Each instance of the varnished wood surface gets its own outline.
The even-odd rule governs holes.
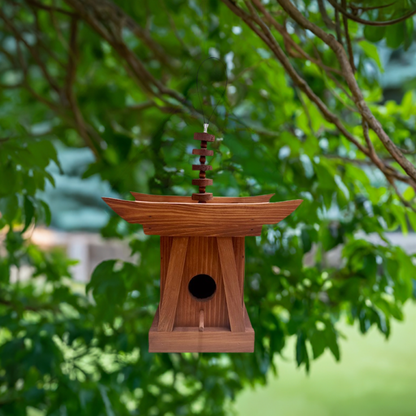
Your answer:
[[[160,286],[160,299],[164,298],[163,297],[166,278],[169,262],[171,250],[173,239],[173,237],[160,236],[160,259],[161,263]]]
[[[213,194],[211,193],[204,192],[202,193],[196,193],[192,194],[192,198],[193,200],[202,201],[206,202],[212,199],[213,198]]]
[[[244,332],[245,328],[243,310],[243,304],[241,300],[241,291],[235,258],[232,238],[228,237],[223,237],[221,238],[217,238],[218,249],[226,297],[227,306],[231,330],[233,332]]]
[[[182,278],[174,327],[199,327],[199,312],[202,307],[204,310],[204,318],[205,328],[210,327],[224,327],[229,328],[229,322],[222,273],[219,258],[217,242],[215,238],[203,238],[191,237],[189,239],[188,250]],[[189,293],[188,286],[191,279],[198,274],[206,274],[214,279],[216,286],[216,291],[210,299],[201,301],[197,300]]]
[[[177,327],[171,332],[157,332],[159,316],[159,308],[156,314],[152,326],[149,332],[149,352],[228,352],[232,353],[234,352],[254,352],[254,339],[255,335],[247,313],[244,306],[244,312],[245,332],[231,332],[228,328],[220,327],[213,327],[209,328],[205,327],[203,332],[199,332],[199,327]]]
[[[202,178],[200,179],[193,179],[192,182],[193,185],[202,186],[209,186],[213,184],[213,180],[208,178]]]
[[[201,164],[197,165],[198,164],[193,164],[192,166],[192,170],[196,170],[205,171],[212,170],[212,166],[210,165]]]
[[[191,196],[167,196],[146,194],[134,192],[130,192],[137,201],[162,202],[169,202],[192,203],[196,203],[196,201],[192,201]],[[253,203],[268,202],[275,194],[268,194],[264,195],[245,197],[215,197],[208,203]],[[213,179],[205,179],[211,181]]]
[[[207,133],[194,133],[194,139],[200,141],[212,142],[215,141],[215,136]]]
[[[210,227],[196,223],[191,223],[186,226],[181,226],[176,224],[148,225],[143,225],[143,230],[146,235],[175,236],[185,236],[216,237],[234,237],[257,236],[261,236],[262,226],[242,226],[238,225],[225,228],[222,226],[214,225]]]
[[[178,237],[173,239],[170,258],[169,259],[163,296],[161,299],[160,316],[158,330],[161,331],[172,331],[174,323],[183,273],[184,266],[188,247],[188,238],[184,237]]]
[[[205,149],[193,149],[192,152],[193,155],[208,156],[212,156],[214,155],[214,151],[213,150]]]
[[[245,266],[245,237],[235,237],[231,240],[233,240],[233,246],[238,276],[241,303],[244,304],[244,288]]]
[[[129,222],[142,224],[146,234],[153,235],[178,236],[232,236],[259,235],[263,224],[276,224],[288,216],[299,206],[302,201],[298,200],[270,203],[241,203],[237,204],[217,203],[198,204],[194,203],[170,202],[128,201],[110,198],[102,198],[116,213]]]

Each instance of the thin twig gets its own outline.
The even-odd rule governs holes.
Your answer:
[[[335,9],[335,26],[337,38],[337,41],[342,45],[343,45],[343,41],[342,38],[340,21],[339,17],[339,13],[337,9]]]
[[[77,15],[76,13],[57,7],[48,6],[44,4],[38,2],[34,0],[26,0],[26,2],[40,9],[45,10],[49,12],[56,12],[72,17],[76,17]]]
[[[75,81],[78,56],[77,36],[78,30],[78,17],[74,17],[71,21],[70,31],[69,50],[68,55],[67,76],[65,86],[65,94],[74,116],[77,129],[80,135],[95,155],[97,159],[101,158],[96,145],[88,133],[86,124],[79,108],[77,102],[73,87]]]
[[[333,30],[334,31],[336,30],[336,26],[335,25],[328,15],[327,12],[324,2],[324,0],[318,0],[318,5],[321,16],[324,23],[329,30]]]
[[[352,46],[351,41],[349,34],[348,23],[348,19],[344,14],[343,17],[343,21],[345,34],[347,45],[349,57],[351,68],[354,74],[356,72],[356,68],[354,62],[354,58]],[[346,4],[346,0],[342,0],[342,4],[344,8]]]
[[[361,23],[365,25],[378,26],[390,26],[408,19],[416,14],[416,9],[407,13],[401,17],[396,19],[391,20],[382,22],[375,22],[363,19],[350,13],[343,7],[338,4],[336,0],[328,0],[331,5],[339,12],[341,13],[349,19],[356,22]]]

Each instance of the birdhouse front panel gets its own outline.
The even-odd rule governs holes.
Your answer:
[[[204,327],[219,327],[230,328],[225,295],[225,291],[216,238],[212,237],[189,237],[187,251],[175,318],[174,327],[198,327],[202,318]],[[244,238],[237,237],[232,239],[237,269],[238,282],[241,293],[239,298],[243,301],[242,289],[244,282]],[[161,237],[160,243],[161,251],[161,299],[163,299],[163,293],[166,282],[166,276],[173,237]],[[204,316],[201,317],[201,310]]]
[[[203,237],[178,238],[172,237],[161,237],[160,243],[161,253],[161,303],[153,327],[149,335],[149,348],[150,352],[215,351],[222,348],[231,351],[248,352],[254,349],[254,334],[247,316],[247,322],[244,321],[245,308],[243,301],[244,267],[244,237],[227,238]],[[169,270],[169,264],[176,259],[179,245],[184,256],[183,269],[180,268],[180,262],[176,262],[175,269]],[[225,278],[221,262],[234,265],[231,280]],[[241,333],[238,337],[224,342],[233,328]],[[176,343],[172,337],[172,333],[181,335]],[[171,288],[174,280],[178,284]],[[176,294],[174,288],[178,289]]]

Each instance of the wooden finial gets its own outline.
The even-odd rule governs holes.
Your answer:
[[[204,133],[194,133],[194,139],[201,141],[201,149],[193,149],[192,154],[201,156],[199,157],[200,165],[192,165],[192,170],[199,170],[199,179],[192,180],[192,184],[199,187],[199,193],[194,193],[191,198],[198,201],[198,203],[205,203],[213,198],[213,194],[205,192],[207,186],[213,185],[213,179],[206,179],[206,171],[212,170],[212,166],[205,164],[206,160],[206,156],[213,156],[213,151],[207,149],[207,143],[215,141],[215,137],[207,133],[208,124],[204,124]]]

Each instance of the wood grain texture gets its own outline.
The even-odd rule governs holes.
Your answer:
[[[211,142],[215,141],[215,136],[207,133],[194,133],[194,140],[202,141]]]
[[[163,296],[161,300],[160,316],[158,330],[161,331],[172,331],[176,312],[183,273],[188,246],[188,238],[184,237],[178,237],[173,239],[167,271]]]
[[[238,273],[235,258],[233,243],[232,239],[228,237],[217,238],[217,240],[220,262],[221,266],[226,297],[227,308],[230,322],[231,332],[244,332],[245,330],[243,308],[243,304],[241,300],[242,292],[240,286]]]
[[[204,311],[205,310],[201,309],[199,315],[199,331],[202,332],[204,331]]]
[[[195,200],[200,201],[204,201],[204,202],[208,201],[213,198],[213,194],[211,193],[204,192],[202,193],[196,193],[192,194],[192,199]]]
[[[139,201],[160,202],[165,202],[196,203],[191,198],[191,196],[173,196],[153,195],[134,192],[131,192],[135,200]],[[245,197],[215,197],[208,203],[253,203],[268,202],[275,194],[268,194],[264,195]],[[211,181],[213,179],[205,179]]]
[[[192,170],[199,170],[199,177],[200,181],[198,185],[200,192],[192,194],[192,199],[198,201],[198,203],[203,204],[208,203],[206,202],[214,198],[213,197],[212,193],[206,193],[207,180],[206,179],[206,171],[212,170],[212,166],[206,165],[206,155],[213,155],[213,151],[207,149],[207,142],[215,140],[215,137],[206,133],[194,133],[194,139],[201,140],[201,149],[194,149],[192,153],[200,155],[199,161],[201,166],[192,165]],[[212,185],[212,179],[211,182]]]
[[[213,180],[212,179],[204,178],[206,179],[199,178],[201,179],[193,179],[192,181],[192,185],[203,186],[209,186],[213,184]]]
[[[245,267],[245,237],[235,237],[231,240],[233,240],[233,247],[235,256],[235,260],[237,269],[239,284],[241,295],[241,302],[244,303],[244,289]]]
[[[210,165],[201,164],[197,165],[198,164],[193,164],[192,166],[192,170],[206,171],[211,170],[212,170],[212,166]]]
[[[193,155],[208,156],[212,156],[214,155],[214,151],[213,150],[203,149],[193,149],[192,152]]]
[[[149,352],[214,352],[227,352],[231,353],[254,352],[254,346],[255,334],[244,306],[244,312],[245,332],[231,332],[228,328],[216,327],[205,328],[203,332],[199,332],[199,327],[177,327],[171,332],[158,332],[159,310],[157,311],[151,328],[149,332]]]
[[[102,198],[118,215],[131,223],[139,223],[143,225],[145,233],[150,235],[181,236],[187,235],[192,236],[202,235],[211,236],[232,236],[259,235],[262,224],[274,224],[278,223],[294,211],[302,201],[298,200],[270,203],[246,203],[230,204],[226,203],[204,204],[173,202],[127,201],[110,198]]]
[[[230,328],[224,290],[223,279],[219,258],[217,242],[215,238],[199,238],[191,237],[189,239],[188,250],[180,290],[177,310],[174,327],[199,327],[199,312],[202,307],[204,310],[204,322],[205,328],[210,327],[223,327]],[[209,300],[200,301],[195,298],[189,293],[188,286],[191,279],[198,274],[206,274],[212,277],[216,283],[216,292]]]
[[[160,236],[160,259],[161,263],[160,284],[160,299],[163,299],[164,290],[166,282],[166,278],[169,262],[171,250],[173,239],[173,237]]]
[[[197,223],[193,223],[186,226],[179,226],[174,224],[146,225],[143,226],[144,233],[147,235],[184,236],[197,237],[195,236],[206,237],[232,237],[257,236],[261,235],[262,226],[236,226],[225,228],[217,226],[208,227]]]

